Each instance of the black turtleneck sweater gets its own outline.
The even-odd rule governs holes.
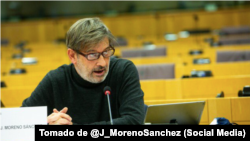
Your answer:
[[[65,107],[69,108],[67,114],[71,116],[73,124],[94,124],[101,125],[110,124],[108,104],[107,98],[103,92],[104,86],[109,86],[111,89],[110,101],[114,126],[115,125],[136,124],[143,124],[144,116],[144,109],[143,92],[140,87],[139,79],[137,70],[134,64],[130,61],[122,59],[111,58],[110,63],[109,73],[106,78],[102,83],[96,84],[86,81],[77,73],[73,64],[68,65],[64,65],[55,70],[50,71],[39,84],[33,92],[30,97],[24,100],[22,105],[23,107],[32,106],[47,106],[48,110],[48,115],[52,113],[54,108],[60,110]]]

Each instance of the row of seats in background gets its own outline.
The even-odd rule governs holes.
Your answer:
[[[181,31],[180,30],[179,35],[171,33],[167,33],[164,35],[164,39],[171,41],[177,40],[178,36],[182,38],[183,37],[184,38],[190,35],[191,34],[210,34],[208,35],[213,37],[210,37],[205,39],[203,39],[211,45],[209,46],[217,46],[232,45],[249,44],[250,42],[250,26],[241,26],[237,27],[225,27],[217,31],[212,31],[209,29],[203,29],[197,30],[199,29],[191,30]],[[123,37],[119,37],[118,36],[117,41],[120,46],[125,46],[132,45],[134,44],[129,43],[128,39],[127,39]],[[150,44],[150,42],[145,42],[144,45]],[[213,33],[216,36],[212,36]],[[139,40],[142,37],[138,37]]]
[[[4,88],[9,88],[24,87],[22,86],[28,87],[30,86],[35,87],[49,71],[55,69],[59,66],[63,64],[69,64],[69,60],[67,57],[66,51],[67,49],[64,44],[52,43],[28,43],[23,41],[15,45],[11,43],[6,44],[2,44],[1,49],[1,88],[6,87]]]
[[[160,42],[144,42],[143,46],[133,47],[124,45],[116,48],[116,57],[126,58],[132,61],[136,65],[141,81],[141,86],[145,94],[144,99],[146,104],[166,103],[171,102],[186,101],[204,99],[211,102],[211,98],[215,98],[218,94],[227,98],[241,96],[243,91],[245,95],[249,89],[243,87],[250,84],[250,64],[249,60],[250,45],[246,43],[238,45],[236,44],[229,45],[215,44],[224,34],[203,36],[200,34],[191,35],[184,39],[178,39],[169,41],[165,38],[166,42],[158,41]],[[7,87],[1,89],[1,100],[6,107],[13,107],[20,106],[23,99],[28,97],[49,70],[54,69],[61,65],[70,63],[67,57],[65,43],[31,43],[21,42],[20,44],[14,45],[5,41],[1,48],[2,52],[1,58],[2,62],[1,67],[1,87],[5,85]],[[202,122],[207,124],[210,120],[205,120],[206,116],[209,112],[204,113]],[[213,40],[204,37],[213,36]],[[28,65],[25,59],[28,59]]]
[[[190,44],[183,44],[183,41],[177,46],[171,46],[170,42],[166,45],[159,46],[149,42],[140,47],[130,48],[132,47],[120,47],[116,48],[116,56],[119,57],[129,59],[134,62],[138,69],[140,80],[174,79],[183,78],[206,77],[231,76],[234,75],[250,75],[249,63],[250,57],[250,51],[249,44],[230,46],[221,46],[221,48],[211,46],[211,42],[206,42],[207,40],[202,39],[204,44],[203,47],[197,46],[197,41]],[[8,46],[8,42],[2,39],[2,67],[1,71],[2,77],[1,81],[11,79],[7,77],[14,77],[7,74],[26,73],[30,76],[35,75],[42,77],[50,70],[55,68],[62,64],[66,64],[70,63],[66,54],[66,48],[64,44],[29,44],[22,42],[12,47]],[[250,33],[250,27],[236,27],[231,28],[227,27],[222,29],[219,33],[219,39],[221,36],[240,35]],[[118,40],[118,44],[124,46],[125,40]],[[7,83],[3,81],[3,85],[9,85]],[[18,53],[14,53],[17,49]],[[11,60],[7,58],[14,58]],[[28,63],[24,62],[28,60]],[[28,82],[24,83],[28,85]],[[18,84],[14,85],[18,87]],[[34,57],[36,58],[29,58]]]
[[[244,75],[244,71],[247,70],[248,61],[250,61],[250,50],[249,46],[250,42],[250,28],[244,26],[242,27],[227,27],[222,29],[219,33],[219,39],[216,43],[212,38],[204,40],[209,43],[197,48],[197,44],[190,44],[180,43],[178,47],[169,45],[166,46],[162,45],[157,46],[152,43],[148,43],[143,46],[145,47],[135,48],[131,49],[125,48],[120,49],[116,55],[122,58],[127,58],[133,61],[137,66],[141,79],[167,79],[180,78],[180,75],[183,74],[181,77],[188,77],[181,72],[178,74],[176,73],[175,68],[186,66],[192,66],[192,69],[201,68],[201,64],[210,64],[202,66],[209,66],[211,70],[215,66],[221,66],[226,62],[240,62],[245,61],[246,65],[244,69],[242,67],[238,68],[237,64],[241,64],[239,63],[235,64],[236,68],[242,69]],[[198,76],[194,73],[197,71],[189,72],[193,78]],[[126,40],[120,40],[122,45],[126,45]],[[219,47],[214,48],[214,44],[220,45],[220,49]],[[229,43],[224,43],[227,41],[224,39],[228,39]],[[229,75],[234,75],[235,72],[231,72],[233,73]],[[211,72],[209,74],[207,71],[208,75],[212,75]],[[170,64],[163,64],[165,63],[172,63]],[[230,67],[225,69],[231,69]],[[183,69],[188,67],[178,69]],[[217,69],[222,69],[217,67]]]
[[[232,50],[230,51],[216,51],[216,55],[212,55],[209,58],[209,54],[206,58],[199,58],[196,56],[184,57],[182,58],[178,57],[174,58],[166,57],[167,46],[163,48],[158,48],[151,50],[134,50],[134,53],[143,54],[143,56],[136,58],[126,58],[132,60],[136,64],[141,80],[150,79],[169,79],[178,78],[197,77],[212,76],[212,72],[214,72],[215,76],[228,75],[235,75],[235,70],[241,71],[241,74],[248,74],[250,70],[248,70],[250,58],[250,50],[242,51],[243,50],[237,51]],[[159,52],[159,56],[156,55],[154,58],[148,58],[149,56],[157,54]],[[202,72],[201,73],[202,69],[210,69],[207,71]],[[190,71],[190,76],[188,76],[187,71]],[[210,58],[214,56],[216,57],[216,60],[213,58]],[[196,68],[201,71],[197,72]],[[131,51],[123,51],[127,53]],[[165,56],[159,57],[164,54]],[[215,62],[211,62],[212,59]],[[132,52],[131,54],[128,56],[131,56]]]
[[[2,40],[1,49],[1,106],[6,107],[19,107],[24,99],[28,97],[43,78],[49,71],[55,69],[60,66],[64,64],[69,64],[69,60],[67,56],[67,49],[63,43],[54,42],[52,43],[48,42],[42,43],[32,43],[24,41],[18,42],[20,43],[15,44],[9,41]]]

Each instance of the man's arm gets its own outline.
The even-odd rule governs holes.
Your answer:
[[[50,103],[52,103],[51,101],[53,97],[50,97],[53,93],[51,82],[48,75],[46,75],[36,88],[29,98],[25,99],[22,104],[22,107],[37,106],[46,106],[50,109],[49,107],[53,107],[47,105],[53,105]],[[47,117],[47,121],[49,125],[72,125],[72,118],[68,115],[66,114],[68,110],[67,106],[60,111],[60,113],[57,109],[53,109],[53,113],[52,113]],[[49,109],[47,115],[48,114],[50,113]]]
[[[144,122],[144,99],[143,101],[144,94],[141,88],[138,72],[136,66],[130,61],[125,64],[125,67],[122,79],[121,91],[120,99],[119,97],[120,107],[119,111],[121,116],[120,118],[114,120],[114,124],[143,124]]]
[[[72,125],[71,118],[70,116],[65,113],[68,111],[68,108],[63,108],[60,112],[55,109],[53,109],[53,113],[51,113],[51,110],[53,106],[52,102],[53,100],[53,91],[51,82],[49,76],[49,74],[47,74],[43,79],[32,93],[31,96],[24,100],[22,104],[22,107],[39,106],[47,106],[48,111],[47,115],[49,115],[47,118],[47,122],[51,125]]]
[[[51,104],[53,99],[52,94],[53,96],[53,91],[51,82],[49,76],[48,76],[49,74],[48,73],[38,85],[32,93],[31,96],[24,100],[22,104],[22,107],[35,106],[52,106],[52,104]]]

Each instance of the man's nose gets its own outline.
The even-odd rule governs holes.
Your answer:
[[[101,54],[99,58],[97,61],[98,61],[97,64],[99,66],[103,66],[103,67],[107,65],[107,63],[105,59]]]

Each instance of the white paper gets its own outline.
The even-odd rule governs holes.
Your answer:
[[[214,120],[209,124],[212,125],[217,125],[218,124],[217,119],[218,118],[214,118]]]
[[[1,108],[0,113],[1,125],[0,129],[1,133],[1,141],[34,141],[35,139],[35,125],[46,125],[47,123],[47,107],[45,106],[43,107],[30,107],[10,108]]]

